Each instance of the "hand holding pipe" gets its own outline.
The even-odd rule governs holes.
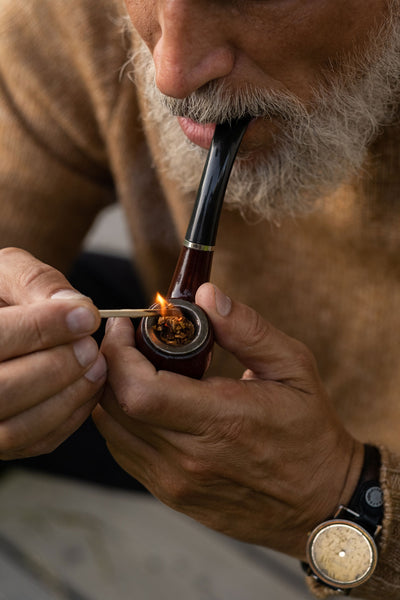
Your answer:
[[[217,124],[203,171],[195,203],[182,248],[167,294],[168,301],[181,309],[184,316],[194,323],[195,331],[194,338],[187,344],[180,346],[170,346],[159,339],[154,331],[154,326],[157,322],[157,317],[148,317],[141,320],[136,334],[136,344],[139,350],[159,369],[169,370],[195,378],[201,378],[209,366],[213,343],[213,334],[211,325],[206,314],[194,302],[196,291],[201,284],[209,280],[215,243],[221,211],[226,189],[236,155],[250,120],[249,116],[229,123]]]

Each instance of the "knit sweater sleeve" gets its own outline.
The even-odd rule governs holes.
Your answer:
[[[370,600],[384,599],[389,600],[400,600],[400,455],[394,453],[385,448],[381,448],[382,463],[380,480],[384,495],[384,514],[383,529],[380,544],[380,550],[378,563],[375,573],[367,583],[352,591],[349,597]],[[318,598],[329,598],[338,594],[331,593],[325,586],[320,585],[308,576],[307,583],[314,596]]]
[[[114,200],[114,188],[107,157],[107,128],[118,91],[119,70],[125,59],[126,53],[113,9],[113,2],[102,0],[2,0],[0,10],[0,247],[13,246],[25,248],[44,261],[65,270],[78,252],[83,238],[99,210]]]

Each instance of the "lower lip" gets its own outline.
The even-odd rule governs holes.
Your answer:
[[[216,124],[214,123],[204,124],[200,124],[188,118],[181,117],[177,117],[178,122],[185,135],[186,135],[191,142],[203,148],[208,150],[211,144],[215,132]],[[260,119],[256,118],[251,120],[246,133],[247,144],[253,137],[253,144],[256,139],[253,133],[258,130],[256,126],[260,121]]]
[[[188,118],[178,117],[178,121],[181,128],[190,141],[199,146],[203,148],[208,149],[210,146],[216,127],[215,123],[205,124],[199,124]]]

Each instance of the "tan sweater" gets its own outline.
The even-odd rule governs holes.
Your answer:
[[[137,263],[150,293],[166,290],[190,214],[191,205],[159,171],[157,142],[141,121],[140,94],[127,76],[119,77],[131,43],[116,24],[117,0],[0,0],[0,181],[1,199],[0,244],[23,247],[45,261],[66,271],[79,250],[83,238],[99,210],[110,203],[121,202],[134,239]],[[251,305],[282,330],[306,343],[316,356],[322,379],[341,418],[356,438],[385,446],[382,479],[385,491],[385,518],[383,544],[377,575],[357,593],[364,598],[400,599],[400,457],[400,368],[400,274],[399,131],[392,127],[376,142],[362,180],[326,199],[324,209],[305,218],[283,220],[280,227],[265,223],[247,225],[236,212],[223,211],[212,279],[232,296]],[[215,358],[213,370],[237,375],[241,369],[222,353]]]

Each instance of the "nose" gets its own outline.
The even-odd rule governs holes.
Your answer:
[[[210,81],[226,77],[232,72],[235,61],[234,49],[227,34],[227,25],[220,10],[216,10],[212,3],[208,3],[203,0],[161,0],[159,4],[158,17],[158,38],[154,47],[153,53],[156,75],[156,85],[163,94],[177,98],[183,98]]]

